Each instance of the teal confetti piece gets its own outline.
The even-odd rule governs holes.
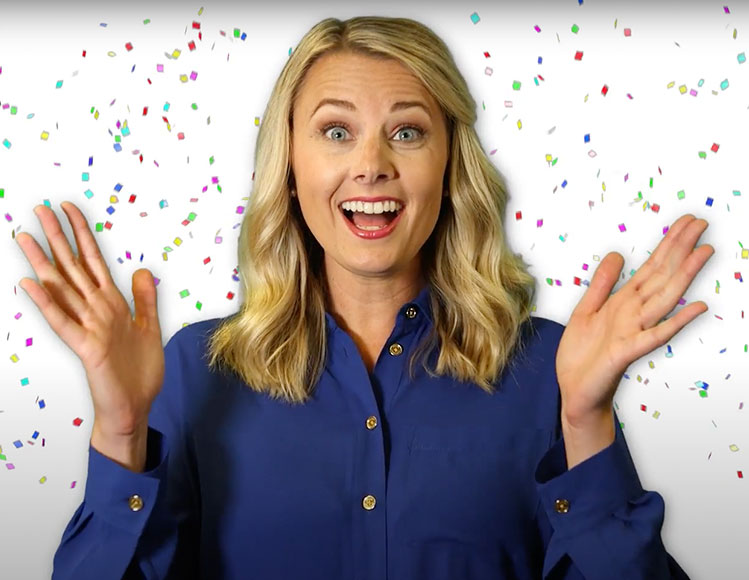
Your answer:
[[[480,17],[479,16],[475,11],[470,17],[473,23],[475,24],[479,22],[480,21]]]

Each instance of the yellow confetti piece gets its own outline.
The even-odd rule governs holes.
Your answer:
[[[109,201],[110,203],[114,203],[112,204],[118,203],[118,196],[114,195],[111,195]]]
[[[651,359],[650,361],[648,361],[649,368],[654,369],[655,367],[654,363]]]
[[[729,447],[729,449],[733,452],[735,452],[739,450],[738,446],[734,444],[731,444]]]
[[[19,358],[16,354],[12,354],[10,358],[13,363],[18,362]]]
[[[260,119],[259,117],[255,117],[254,121],[254,125],[257,126],[261,125],[260,124]]]
[[[106,54],[108,54],[108,56],[112,57],[116,56],[116,53],[114,51],[110,51]]]
[[[181,74],[180,77],[180,81],[184,83],[186,83],[188,79],[187,75],[185,74]]]
[[[687,92],[687,87],[685,85],[681,85],[679,88],[680,93],[683,94]]]
[[[605,182],[602,182],[602,189],[605,193],[606,189]]]
[[[176,246],[180,246],[182,243],[182,239],[178,237],[176,239],[175,237],[174,243]]]
[[[168,256],[167,252],[162,252],[162,260],[164,261],[168,261]]]
[[[655,411],[652,416],[654,417],[652,418],[658,419],[660,415],[660,413],[659,411]]]
[[[99,112],[97,109],[94,114],[94,118],[97,119],[99,118]]]
[[[673,82],[672,80],[667,86],[667,88],[672,88],[675,84],[674,80]]]
[[[50,134],[46,131],[43,131],[41,134],[41,139],[46,141],[48,139],[49,135]]]
[[[172,56],[174,59],[178,59],[181,53],[182,52],[178,49],[175,49],[172,54]]]
[[[547,154],[545,157],[545,158],[547,162],[551,162],[552,160],[552,156],[551,154]]]
[[[40,484],[42,484],[46,482],[47,478],[46,476],[42,476],[40,480],[39,479]]]
[[[743,249],[741,253],[741,258],[744,259],[749,259],[749,249]]]

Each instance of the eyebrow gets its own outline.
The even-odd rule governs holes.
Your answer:
[[[356,111],[356,107],[352,102],[344,100],[332,98],[325,98],[320,101],[311,114],[310,118],[324,105],[333,105],[342,107],[352,111]],[[390,112],[393,112],[414,107],[421,107],[431,119],[431,115],[427,106],[420,101],[398,101],[392,105]]]

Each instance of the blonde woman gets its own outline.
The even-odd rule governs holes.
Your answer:
[[[509,251],[502,222],[508,197],[499,175],[482,150],[474,128],[476,105],[445,44],[426,26],[405,18],[359,17],[348,20],[324,19],[306,34],[285,65],[271,95],[257,141],[256,176],[240,234],[238,252],[244,300],[236,315],[186,325],[162,347],[152,273],[142,268],[133,275],[135,318],[112,280],[82,213],[70,202],[62,206],[73,227],[79,254],[74,256],[52,210],[40,206],[38,214],[54,255],[54,267],[29,234],[16,238],[40,280],[22,279],[23,287],[57,333],[83,361],[95,406],[85,498],[65,529],[55,557],[53,578],[420,580],[688,578],[662,544],[663,498],[642,488],[613,408],[613,394],[627,366],[666,341],[707,308],[704,302],[691,303],[665,320],[714,249],[695,245],[708,223],[689,214],[677,220],[651,257],[622,289],[610,296],[624,262],[617,252],[606,255],[566,326],[530,314],[535,282],[520,258]]]

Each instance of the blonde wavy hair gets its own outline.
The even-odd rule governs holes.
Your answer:
[[[244,299],[238,312],[221,320],[209,337],[207,358],[211,369],[232,372],[253,390],[290,403],[306,403],[325,368],[327,343],[325,310],[328,303],[323,250],[306,225],[297,201],[289,195],[294,180],[289,167],[293,104],[305,75],[315,60],[328,53],[345,52],[399,60],[424,84],[446,113],[451,152],[444,182],[447,192],[435,229],[421,250],[425,281],[430,284],[434,329],[410,356],[409,373],[413,378],[413,366],[418,357],[430,376],[446,375],[476,384],[489,393],[519,347],[523,350],[521,326],[530,317],[536,282],[519,255],[512,254],[505,241],[503,224],[507,195],[501,176],[485,155],[474,128],[476,104],[446,45],[429,27],[408,18],[361,16],[342,21],[333,17],[320,21],[305,34],[285,64],[271,94],[258,135],[255,159],[255,179],[239,234],[238,263]],[[439,343],[440,349],[435,370],[427,366],[428,353]]]

